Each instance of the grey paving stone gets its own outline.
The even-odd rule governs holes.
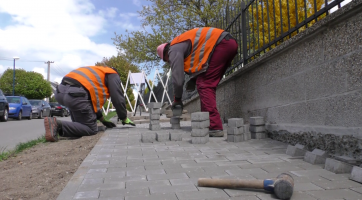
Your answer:
[[[104,183],[110,183],[132,181],[145,181],[147,180],[146,175],[136,175],[132,176],[118,177],[112,177],[104,178]]]
[[[268,173],[264,170],[260,168],[254,168],[252,169],[244,169],[230,170],[226,170],[226,172],[230,175],[234,175],[247,174],[251,174],[249,175],[264,173],[264,174]]]
[[[160,180],[177,179],[186,179],[190,178],[185,174],[187,173],[176,173],[172,174],[168,174],[152,175],[148,175],[147,178],[149,180]]]
[[[294,200],[316,200],[316,199],[307,194],[303,192],[294,191],[291,199]],[[258,194],[257,197],[261,200],[272,200],[279,199],[273,194]]]
[[[231,127],[227,128],[227,135],[240,135],[242,134],[244,130],[243,128],[234,127]]]
[[[323,156],[317,154],[313,152],[306,152],[305,156],[304,157],[304,161],[305,161],[312,164],[325,164],[326,160],[326,154]]]
[[[156,119],[151,119],[149,122],[149,124],[153,126],[156,125],[160,125],[160,121]]]
[[[160,118],[160,114],[158,113],[154,113],[156,114],[150,114],[150,120],[159,120]]]
[[[281,165],[283,166],[267,167],[262,167],[262,169],[270,173],[283,173],[292,171],[303,170],[303,169],[297,166],[285,166]]]
[[[350,174],[331,174],[333,175],[329,174],[331,175],[319,175],[323,178],[331,181],[333,181],[348,180],[350,176]]]
[[[297,176],[309,176],[307,177],[314,176],[324,176],[322,175],[327,176],[335,174],[331,172],[324,169],[313,169],[311,170],[303,170],[295,171],[291,171],[291,173]]]
[[[141,137],[141,141],[144,143],[152,143],[156,141],[156,132],[152,132],[148,131],[146,132],[142,132]]]
[[[355,188],[349,188],[352,190],[358,193],[362,194],[362,187],[359,187]]]
[[[168,180],[171,182],[171,185],[195,185],[196,187],[198,179],[199,178],[189,178],[187,179],[172,179]]]
[[[301,149],[291,145],[288,145],[287,149],[286,154],[292,156],[305,156],[305,155],[307,151],[305,149]]]
[[[243,118],[232,118],[228,119],[228,127],[236,127],[238,128],[244,125],[244,121]]]
[[[193,137],[191,138],[192,142],[190,143],[195,144],[205,144],[209,142],[209,135],[204,136],[206,137]]]
[[[362,168],[360,167],[354,166],[351,173],[351,179],[360,183],[362,183]]]
[[[78,191],[87,191],[102,190],[106,190],[121,189],[125,189],[125,183],[123,182],[119,182],[117,183],[111,183],[93,184],[81,184],[78,189]]]
[[[260,132],[265,132],[265,126],[263,125],[257,125],[259,126],[254,125],[250,125],[249,130],[251,132],[259,133]]]
[[[193,137],[204,137],[208,135],[209,135],[209,128],[201,128],[203,129],[194,128],[193,130],[192,128],[191,135]]]
[[[149,124],[149,130],[156,131],[160,130],[161,128],[162,127],[158,124],[152,125],[154,124]]]
[[[86,191],[82,192],[77,192],[74,197],[73,199],[86,199],[97,198],[99,197],[99,193],[101,192],[98,191]]]
[[[107,168],[102,168],[98,169],[89,169],[87,173],[91,174],[100,173],[106,173],[107,172]]]
[[[294,183],[294,191],[311,191],[320,190],[324,190],[323,188],[319,187],[316,185],[312,183]]]
[[[332,172],[337,174],[346,173],[351,173],[353,166],[349,164],[333,159],[329,158],[327,158],[325,164],[325,169]]]
[[[170,141],[181,141],[182,139],[182,133],[180,132],[171,131],[170,134]]]
[[[146,189],[150,187],[151,186],[167,186],[171,185],[169,181],[167,180],[152,180],[150,181],[127,181],[126,184],[126,189]]]
[[[245,161],[226,161],[224,162],[214,162],[219,166],[237,166],[250,164],[249,162]]]
[[[126,189],[108,190],[102,190],[101,189],[99,198],[101,199],[115,198],[115,197],[120,198],[127,196],[134,196],[149,195],[149,189],[147,188],[143,189]]]
[[[126,172],[127,177],[128,176],[143,175],[161,174],[165,174],[165,171],[162,169],[157,169],[153,170],[147,170],[141,171],[137,170],[133,171],[131,170]]]
[[[150,109],[160,109],[162,106],[163,105],[159,102],[151,102],[147,104],[147,107]]]
[[[225,192],[231,197],[237,197],[239,198],[247,196],[255,196],[259,194],[268,193],[262,190],[245,189],[224,189]]]
[[[170,137],[170,136],[169,132],[157,132],[156,135],[156,139],[158,142],[162,142],[169,141]]]
[[[173,186],[151,186],[150,188],[150,192],[151,194],[162,193],[160,194],[174,193],[188,191],[198,191],[196,187],[193,185],[177,185]]]
[[[317,181],[311,182],[314,184],[326,190],[341,189],[345,189],[357,187],[360,187],[361,185],[360,183],[349,180],[332,181],[326,180],[324,181]]]
[[[96,178],[100,178],[115,177],[123,177],[125,176],[125,172],[110,172],[108,173],[101,173],[87,174],[86,173],[85,178],[89,178],[87,179],[94,178],[92,179]]]
[[[198,129],[209,128],[210,124],[210,120],[206,120],[204,121],[192,121],[191,124],[191,128],[194,129]]]
[[[97,178],[93,179],[84,179],[82,183],[82,185],[91,184],[102,184],[104,182],[104,178]]]
[[[249,120],[250,125],[265,125],[265,122],[263,117],[257,116],[255,117],[250,117]]]
[[[172,193],[170,194],[155,194],[149,195],[135,196],[125,197],[125,200],[178,200],[178,197],[177,199],[176,194],[172,194]]]
[[[347,189],[339,189],[337,190],[331,190],[313,191],[308,191],[307,193],[313,197],[319,200],[323,200],[348,199],[361,199],[361,194],[351,190]]]
[[[223,199],[227,199],[229,196],[222,190],[207,190],[205,191],[194,191],[180,192],[176,192],[176,194],[179,200],[186,200],[199,199],[216,198]]]
[[[191,113],[191,121],[202,121],[209,120],[209,112],[193,112],[195,113]]]

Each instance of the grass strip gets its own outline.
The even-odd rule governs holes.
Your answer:
[[[0,149],[0,162],[6,160],[11,157],[15,156],[19,153],[36,145],[40,143],[46,143],[45,136],[40,136],[39,138],[23,143],[19,143],[15,148],[14,150],[5,151]]]

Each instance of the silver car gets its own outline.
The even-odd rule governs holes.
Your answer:
[[[37,118],[42,119],[43,117],[47,117],[51,115],[51,108],[47,101],[42,100],[30,99],[29,101],[32,106],[32,114],[33,118]]]

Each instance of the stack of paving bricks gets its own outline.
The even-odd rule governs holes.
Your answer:
[[[157,103],[154,102],[150,103],[148,105],[150,119],[149,130],[156,131],[161,129],[159,118],[160,120],[160,113],[161,103]]]
[[[265,126],[265,122],[263,117],[259,117],[259,116],[257,117],[250,117],[250,125],[249,129],[251,133],[251,138],[254,139],[265,139],[266,137]]]
[[[243,118],[231,118],[229,119],[228,120],[227,137],[227,141],[230,142],[240,142],[244,141],[244,125],[243,127],[244,122]]]
[[[175,107],[172,111],[173,113],[173,118],[172,116],[170,120],[171,128],[174,129],[181,129],[180,123],[181,119],[182,111],[182,107],[180,106]]]
[[[192,129],[191,136],[191,140],[193,144],[206,144],[209,140],[209,129],[210,123],[209,116],[209,112],[196,112],[191,114],[191,123]]]

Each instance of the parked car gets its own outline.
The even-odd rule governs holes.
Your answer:
[[[6,98],[9,104],[9,118],[15,118],[19,120],[21,120],[24,116],[24,118],[28,118],[30,121],[32,118],[32,108],[30,103],[26,97],[20,96],[6,96]]]
[[[47,101],[43,101],[45,100],[30,99],[29,101],[32,106],[32,113],[33,117],[41,119],[45,116],[45,117],[49,117],[51,114],[51,108]]]
[[[49,103],[51,107],[51,116],[60,116],[62,117],[67,116],[65,117],[69,116],[69,113],[65,106],[62,105],[57,102],[51,102]]]
[[[9,105],[7,100],[1,89],[0,90],[0,121],[6,122],[8,119],[9,109]]]

